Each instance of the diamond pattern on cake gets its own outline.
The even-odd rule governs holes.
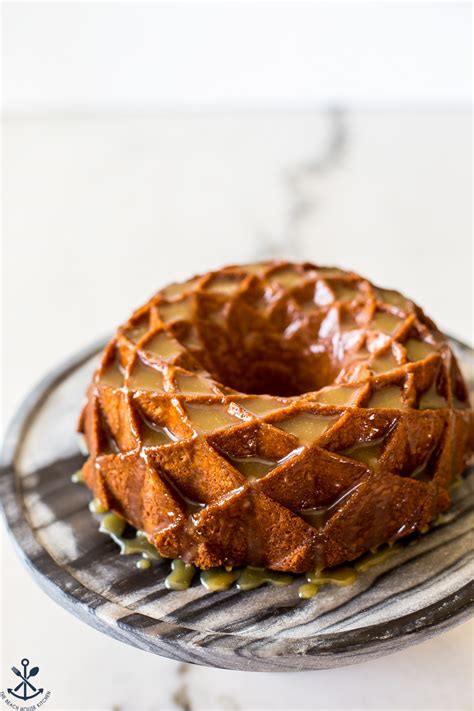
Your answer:
[[[107,346],[89,389],[80,423],[91,454],[83,469],[87,484],[104,503],[146,534],[163,556],[179,557],[202,567],[249,564],[296,572],[351,560],[368,549],[425,527],[449,502],[449,484],[463,469],[472,449],[472,415],[465,383],[445,338],[416,305],[395,291],[380,289],[354,273],[305,263],[272,262],[231,267],[166,287],[133,314]]]

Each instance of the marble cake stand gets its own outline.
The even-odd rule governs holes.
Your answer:
[[[467,472],[463,484],[454,491],[455,501],[449,514],[450,522],[403,546],[402,551],[359,576],[356,583],[344,589],[326,585],[311,601],[299,601],[297,593],[299,582],[284,588],[263,587],[243,594],[234,589],[219,593],[209,593],[199,584],[184,592],[170,592],[163,586],[169,564],[155,565],[143,572],[136,569],[134,556],[119,556],[114,542],[99,532],[86,505],[90,497],[85,487],[72,485],[70,477],[83,463],[75,435],[75,425],[87,382],[96,364],[101,342],[78,354],[46,377],[23,403],[5,438],[0,488],[4,516],[19,553],[38,583],[49,595],[77,617],[110,636],[143,649],[178,660],[231,669],[266,671],[322,669],[355,663],[395,651],[428,638],[467,619],[472,612],[474,592],[473,575],[474,470]],[[464,372],[473,388],[474,354],[466,345],[452,342]]]

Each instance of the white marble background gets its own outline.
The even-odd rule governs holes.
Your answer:
[[[226,114],[9,118],[4,124],[3,411],[5,423],[30,387],[50,368],[82,346],[109,331],[162,284],[226,263],[281,256],[351,267],[383,285],[397,287],[418,301],[443,329],[467,341],[472,340],[471,118],[467,112],[349,112],[337,110],[319,113],[242,113]],[[0,688],[11,665],[26,654],[41,667],[42,681],[54,694],[45,708],[69,711],[180,711],[312,709],[471,709],[472,700],[472,623],[464,625],[419,646],[388,657],[354,667],[300,674],[254,674],[193,667],[153,656],[111,640],[68,615],[37,588],[19,562],[8,539],[2,534],[2,580]]]

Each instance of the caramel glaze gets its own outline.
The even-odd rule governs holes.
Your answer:
[[[355,273],[304,263],[273,262],[225,268],[164,289],[133,314],[107,346],[89,389],[79,425],[90,453],[81,476],[101,502],[147,536],[160,555],[205,569],[245,566],[295,573],[338,565],[355,559],[368,550],[423,529],[450,505],[449,484],[464,468],[473,448],[473,417],[464,380],[446,340],[418,306],[396,292],[379,289]]]

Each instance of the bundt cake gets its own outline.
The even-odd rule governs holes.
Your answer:
[[[445,337],[419,307],[397,292],[379,288],[354,273],[307,263],[271,262],[224,268],[163,289],[129,318],[106,347],[88,392],[79,425],[90,453],[83,470],[84,480],[103,504],[143,531],[161,555],[194,563],[200,567],[255,565],[281,571],[301,572],[353,560],[365,551],[423,529],[450,505],[450,484],[464,469],[472,450],[473,419],[466,385]]]

